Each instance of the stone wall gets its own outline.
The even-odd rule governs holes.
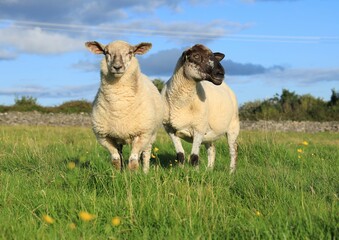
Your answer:
[[[0,113],[0,125],[31,125],[35,126],[39,125],[62,126],[80,126],[91,127],[90,114],[85,113],[79,114],[71,114],[51,113],[45,114],[37,112],[9,112],[7,113]],[[296,121],[283,121],[279,122],[273,121],[241,121],[241,129],[244,130],[278,131],[283,132],[289,131],[302,132],[339,132],[339,121],[333,122],[314,122],[304,121],[300,122]]]

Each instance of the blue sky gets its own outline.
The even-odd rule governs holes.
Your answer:
[[[0,0],[0,104],[11,105],[16,97],[32,96],[37,98],[39,104],[46,106],[58,105],[66,101],[83,99],[92,101],[99,85],[99,64],[101,57],[92,54],[84,46],[84,41],[95,40],[105,44],[118,39],[134,44],[141,42],[151,42],[154,47],[146,54],[138,57],[142,71],[152,79],[159,78],[165,81],[170,77],[176,62],[183,50],[197,43],[201,43],[209,47],[212,51],[224,53],[226,56],[222,62],[227,74],[225,81],[235,92],[240,104],[250,101],[268,98],[280,93],[284,88],[299,94],[309,94],[329,101],[333,87],[339,92],[339,29],[338,18],[339,1],[335,0],[213,0],[190,0],[186,1],[170,0],[119,1],[99,0],[48,1],[34,0]]]

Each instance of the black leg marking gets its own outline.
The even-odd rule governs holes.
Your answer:
[[[180,153],[177,153],[176,160],[178,160],[179,164],[184,164],[184,159],[185,161],[184,154],[182,152],[178,152]]]
[[[123,170],[123,158],[122,151],[123,145],[121,144],[118,145],[118,150],[120,158],[121,170],[122,172]]]
[[[199,156],[195,154],[192,154],[190,157],[190,161],[192,166],[198,166],[199,162]]]

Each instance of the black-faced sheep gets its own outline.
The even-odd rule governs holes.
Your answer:
[[[224,54],[220,53],[214,53],[204,45],[198,44],[183,52],[178,61],[173,74],[162,91],[162,95],[165,101],[164,127],[173,141],[177,155],[177,159],[180,163],[184,163],[185,155],[180,138],[193,143],[190,158],[191,165],[197,166],[199,162],[199,150],[202,143],[206,146],[208,153],[208,167],[213,168],[216,154],[215,147],[213,142],[226,134],[227,135],[231,158],[230,171],[233,173],[236,167],[237,153],[237,145],[236,140],[239,133],[239,122],[237,101],[235,95],[229,87],[223,82],[225,73],[220,61],[224,58]]]
[[[143,166],[144,172],[148,172],[152,145],[155,140],[157,131],[161,125],[163,117],[163,104],[162,99],[157,89],[154,85],[145,75],[141,73],[138,61],[135,56],[137,54],[144,54],[153,46],[149,43],[141,43],[133,46],[123,41],[116,41],[107,45],[103,45],[95,41],[91,42],[86,42],[85,45],[92,53],[104,55],[101,65],[101,84],[93,103],[92,118],[92,122],[93,130],[99,143],[107,149],[111,155],[111,160],[116,169],[121,169],[123,164],[122,155],[122,149],[123,145],[128,144],[132,145],[128,166],[132,170],[137,169],[139,165],[139,159],[142,154]]]

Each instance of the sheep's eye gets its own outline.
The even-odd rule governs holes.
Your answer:
[[[199,54],[197,53],[193,55],[193,58],[196,60],[200,61],[200,59],[201,59]]]

